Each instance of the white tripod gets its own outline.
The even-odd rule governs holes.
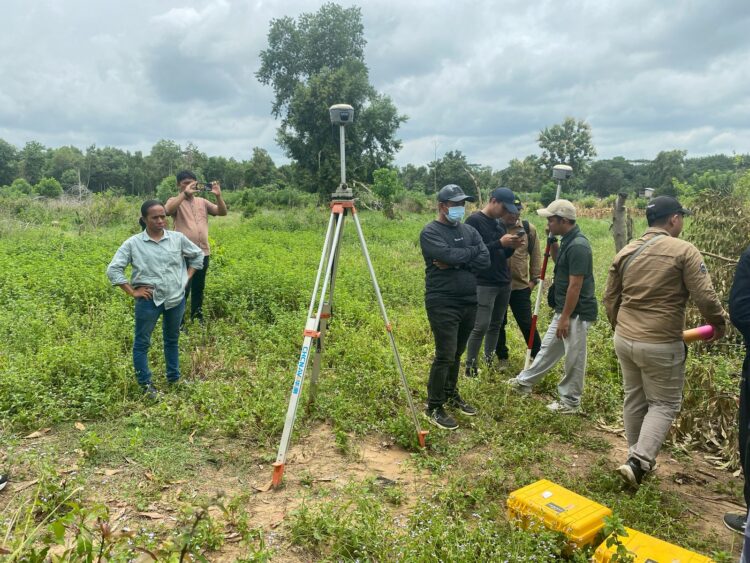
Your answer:
[[[356,210],[352,190],[346,185],[345,152],[345,126],[353,120],[353,107],[342,104],[330,107],[331,121],[340,126],[341,183],[331,197],[331,212],[312,296],[309,306],[301,351],[295,370],[295,376],[282,435],[272,477],[272,487],[278,487],[282,483],[285,463],[300,397],[310,357],[314,347],[314,356],[311,380],[311,402],[315,397],[327,323],[331,315],[337,267],[345,217],[349,214],[353,217],[362,250],[370,275],[393,354],[416,430],[419,445],[425,448],[425,438],[428,432],[421,429],[393,334]]]

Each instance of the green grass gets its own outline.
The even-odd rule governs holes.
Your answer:
[[[143,511],[162,497],[164,489],[177,481],[229,472],[242,477],[275,459],[302,337],[302,331],[328,218],[327,210],[268,211],[246,219],[235,214],[211,222],[213,256],[206,291],[207,328],[191,326],[180,342],[182,372],[194,385],[168,392],[158,404],[142,400],[131,369],[132,301],[107,282],[104,269],[120,243],[135,230],[128,223],[86,230],[69,223],[50,224],[54,214],[40,218],[40,225],[13,230],[0,239],[0,447],[16,480],[41,478],[53,502],[62,494],[53,469],[77,463],[79,470],[63,490],[82,484],[81,507],[113,495]],[[282,533],[307,558],[348,559],[553,561],[564,545],[554,533],[517,531],[505,521],[505,500],[510,491],[545,476],[612,507],[627,525],[705,552],[727,547],[719,540],[694,533],[680,498],[662,492],[657,481],[630,496],[612,475],[608,442],[590,433],[594,419],[616,424],[621,412],[622,390],[609,327],[602,316],[591,332],[583,417],[558,417],[547,412],[542,401],[511,396],[494,375],[461,381],[461,394],[481,410],[456,433],[430,432],[426,453],[419,450],[353,223],[347,223],[336,286],[334,319],[328,332],[317,403],[299,409],[293,440],[300,441],[315,421],[327,422],[333,428],[337,450],[348,460],[358,456],[356,436],[387,435],[414,453],[410,466],[423,473],[429,493],[405,505],[412,494],[401,484],[385,488],[370,480],[356,481],[344,488],[325,489],[310,475],[302,480],[305,501],[287,520]],[[423,305],[423,266],[417,236],[431,215],[404,214],[395,222],[365,211],[360,218],[416,407],[423,405],[433,344]],[[580,220],[594,250],[597,292],[600,296],[614,248],[606,221]],[[732,386],[732,355],[712,363],[691,359],[690,370],[712,374],[721,389]],[[16,547],[24,535],[9,515],[22,506],[10,503],[0,521],[0,537]],[[248,560],[262,560],[267,554],[260,535],[244,527]],[[512,366],[520,369],[526,349],[513,322],[509,328]],[[150,359],[158,386],[165,387],[160,338],[156,336]],[[32,447],[21,436],[48,425],[54,428],[44,446]],[[102,468],[123,468],[101,491],[88,487]],[[568,471],[575,452],[589,452],[591,465],[577,472]],[[204,545],[194,551],[210,550],[218,534],[207,519]],[[179,501],[194,506],[185,526],[208,501],[184,496]],[[554,394],[559,366],[546,378],[539,391]],[[550,313],[545,309],[539,323],[545,328]],[[85,432],[72,427],[75,420],[85,423]],[[157,539],[171,533],[156,529]],[[541,219],[528,217],[542,230]]]

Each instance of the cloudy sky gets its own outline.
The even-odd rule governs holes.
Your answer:
[[[424,164],[450,150],[462,150],[471,161],[503,169],[509,160],[538,152],[536,140],[539,130],[571,116],[589,121],[599,157],[653,158],[660,150],[687,149],[689,156],[750,151],[750,1],[557,0],[553,1],[360,0],[367,42],[366,57],[374,87],[391,97],[401,113],[410,116],[399,135],[404,144],[396,162]],[[53,147],[70,144],[84,148],[91,144],[146,151],[162,137],[184,144],[191,141],[207,154],[248,159],[253,146],[265,147],[279,163],[285,157],[274,141],[277,124],[270,114],[272,91],[254,79],[271,18],[316,11],[322,2],[241,0],[136,0],[103,2],[99,0],[3,0],[0,71],[0,137],[19,147],[31,139]]]

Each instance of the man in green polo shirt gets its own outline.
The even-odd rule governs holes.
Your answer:
[[[588,329],[597,319],[597,305],[593,273],[593,258],[590,244],[576,223],[576,209],[570,201],[559,199],[550,204],[547,208],[538,210],[539,216],[546,217],[552,241],[551,254],[555,262],[553,300],[555,313],[542,342],[541,348],[531,366],[507,382],[512,388],[520,393],[529,394],[533,386],[565,356],[564,376],[558,385],[559,400],[546,406],[550,411],[562,414],[575,414],[579,412],[586,365],[586,343]],[[562,237],[558,246],[557,235]]]

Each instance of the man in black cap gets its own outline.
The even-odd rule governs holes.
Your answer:
[[[467,344],[466,375],[475,378],[478,374],[477,357],[484,338],[484,359],[487,366],[491,365],[501,327],[505,318],[511,291],[511,276],[508,260],[523,241],[522,237],[507,234],[505,224],[514,222],[519,214],[514,193],[508,187],[498,187],[490,193],[489,200],[483,209],[475,212],[466,220],[466,224],[470,225],[478,231],[490,254],[490,266],[486,269],[477,271],[477,310],[475,323]]]
[[[521,246],[517,248],[508,262],[511,275],[511,290],[508,308],[499,334],[496,352],[501,369],[508,365],[509,351],[507,346],[506,325],[511,311],[523,336],[524,342],[528,343],[531,334],[532,318],[532,306],[531,299],[532,291],[540,281],[542,254],[539,244],[539,237],[535,226],[527,220],[520,220],[520,216],[511,216],[512,223],[506,223],[507,234],[514,235],[525,233],[521,238]],[[531,352],[532,361],[541,348],[541,339],[536,328],[534,330]],[[521,212],[523,208],[521,201],[517,199],[515,205]]]
[[[435,356],[430,371],[427,389],[428,395],[426,415],[431,423],[441,428],[451,430],[458,428],[458,424],[444,409],[445,404],[468,416],[476,415],[476,409],[464,401],[458,392],[457,383],[461,357],[475,320],[477,299],[475,270],[485,269],[490,265],[489,253],[478,232],[472,227],[461,223],[465,210],[465,201],[474,201],[473,197],[465,195],[462,189],[453,183],[443,187],[438,193],[438,218],[425,226],[420,235],[420,244],[425,263],[425,302],[427,314],[435,341]]]
[[[683,337],[687,299],[691,298],[707,321],[714,326],[714,338],[720,338],[725,332],[726,315],[714,290],[701,254],[693,245],[678,238],[683,228],[683,217],[689,213],[674,197],[660,196],[651,200],[646,210],[648,229],[642,237],[626,246],[616,255],[610,268],[603,300],[608,319],[615,332],[614,341],[615,349],[622,371],[624,393],[623,420],[629,449],[627,461],[618,468],[618,473],[631,487],[638,488],[644,477],[655,468],[656,458],[672,423],[680,411],[685,371],[686,348]]]

